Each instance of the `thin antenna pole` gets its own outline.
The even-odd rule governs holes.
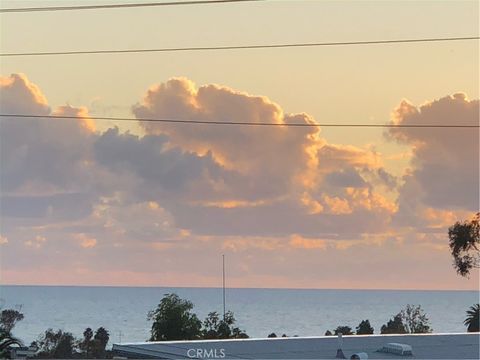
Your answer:
[[[222,255],[222,262],[223,268],[222,266],[223,274],[223,318],[225,321],[226,313],[226,300],[225,283],[225,255]]]

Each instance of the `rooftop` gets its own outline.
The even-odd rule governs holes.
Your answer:
[[[479,341],[480,333],[460,333],[458,334],[418,334],[396,335],[363,335],[343,336],[342,341],[335,336],[246,339],[152,342],[113,344],[113,350],[117,355],[132,358],[191,359],[207,358],[212,359],[327,359],[332,359],[336,357],[340,342],[344,355],[348,360],[355,353],[367,353],[369,359],[400,359],[404,358],[427,359],[480,359]],[[411,345],[413,349],[413,356],[403,356],[379,352],[377,351],[388,343],[398,343]]]

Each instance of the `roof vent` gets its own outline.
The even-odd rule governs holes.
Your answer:
[[[382,347],[382,348],[377,351],[379,352],[388,353],[397,355],[406,356],[412,356],[413,354],[412,350],[412,346],[406,344],[396,343],[387,343],[387,344]]]

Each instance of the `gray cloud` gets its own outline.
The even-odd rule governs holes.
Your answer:
[[[367,185],[363,178],[352,168],[340,171],[332,172],[326,175],[325,180],[329,186],[351,187],[364,187]]]
[[[400,194],[398,199],[399,209],[397,219],[405,223],[415,223],[419,214],[427,208],[449,211],[459,210],[470,211],[478,211],[479,207],[479,131],[474,129],[428,128],[393,128],[387,133],[388,137],[413,147],[413,157],[411,161],[411,168],[403,177],[404,184],[400,190]],[[479,100],[468,100],[464,94],[455,94],[416,107],[404,100],[395,111],[393,123],[398,124],[445,124],[478,125],[479,117]]]

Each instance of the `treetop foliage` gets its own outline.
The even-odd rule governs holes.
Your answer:
[[[381,334],[395,334],[418,333],[427,333],[432,332],[432,328],[430,327],[429,320],[420,305],[416,306],[408,304],[405,309],[401,310],[394,318],[388,321],[387,324],[381,327]]]
[[[334,331],[334,335],[339,335],[340,333],[343,335],[354,335],[353,331],[352,333],[352,328],[348,326],[338,326]]]
[[[226,312],[224,317],[219,315],[216,311],[209,313],[203,324],[193,312],[193,305],[190,301],[182,299],[176,294],[166,294],[156,309],[148,314],[148,319],[153,321],[150,341],[180,340],[211,339],[246,338],[249,336],[235,325],[236,320],[232,311]]]
[[[454,261],[453,265],[459,275],[466,277],[468,277],[472,269],[480,267],[480,211],[469,221],[457,222],[449,228],[448,232],[449,240],[449,244]]]
[[[464,323],[467,327],[467,331],[470,332],[479,332],[480,330],[480,304],[476,304],[472,305],[467,311],[467,316],[465,320],[464,319]]]
[[[196,314],[192,313],[193,306],[192,302],[182,299],[176,294],[166,294],[162,299],[156,309],[148,313],[147,320],[153,320],[150,341],[183,340],[194,340],[201,338],[201,323]]]
[[[356,328],[356,334],[359,335],[365,335],[372,334],[374,333],[374,329],[371,325],[368,319],[360,322],[360,323]]]
[[[7,332],[11,332],[15,326],[17,322],[18,322],[24,319],[24,315],[18,311],[17,310],[9,309],[5,309],[1,311],[0,316],[0,329],[5,331]]]

